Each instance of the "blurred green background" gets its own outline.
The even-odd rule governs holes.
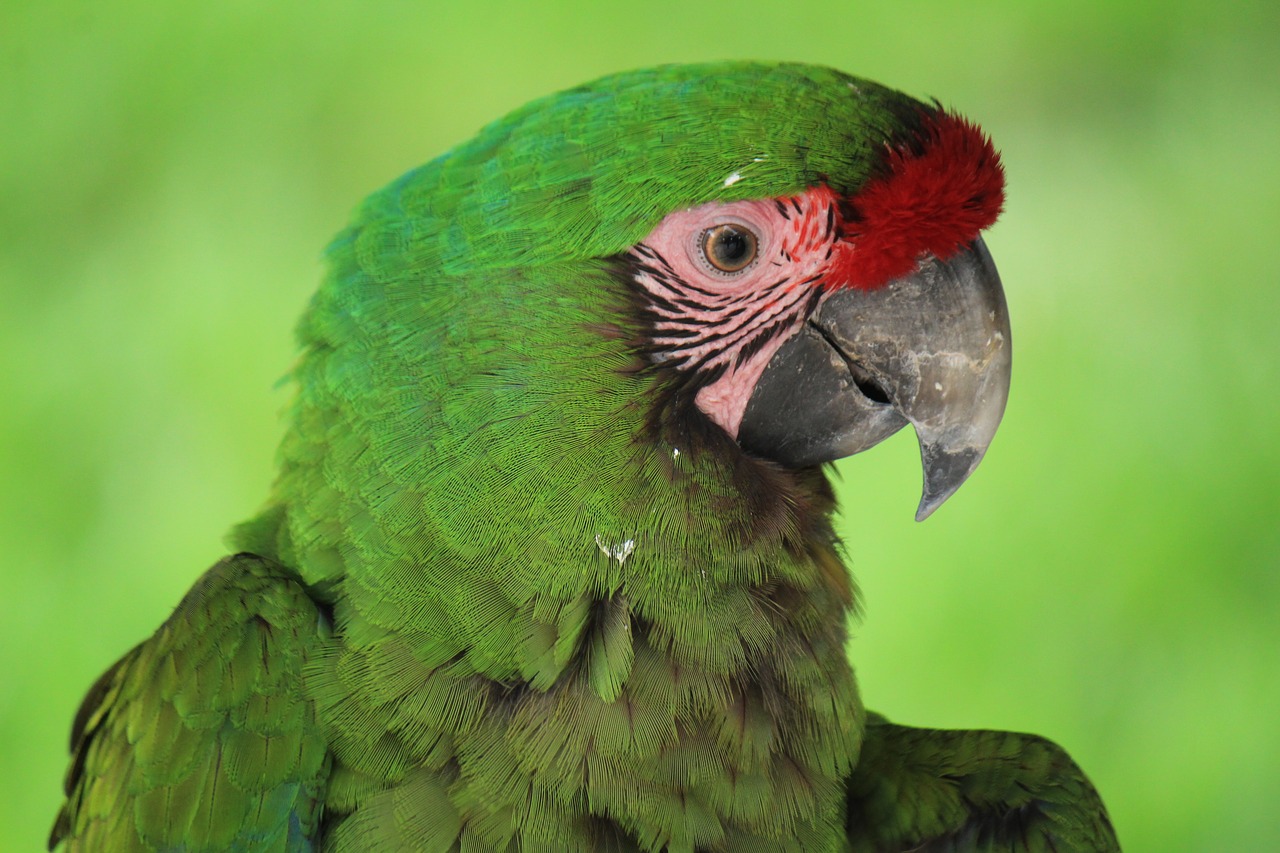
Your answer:
[[[463,4],[16,3],[0,9],[0,384],[0,574],[0,819],[6,851],[40,849],[58,804],[69,723],[82,693],[105,666],[156,627],[198,574],[222,553],[221,535],[265,498],[286,390],[274,386],[292,361],[291,327],[320,274],[320,250],[362,196],[530,98],[624,67],[729,56],[822,62],[954,105],[982,123],[1003,150],[1010,185],[1008,211],[987,240],[1005,279],[1015,335],[1015,381],[1006,420],[980,472],[927,524],[911,522],[920,483],[914,438],[902,434],[875,452],[842,463],[843,527],[867,607],[851,649],[868,703],[904,723],[1034,730],[1063,742],[1096,780],[1129,851],[1243,851],[1280,849],[1280,410],[1280,285],[1274,253],[1280,222],[1280,18],[1268,4],[1061,2],[840,4],[827,2]]]

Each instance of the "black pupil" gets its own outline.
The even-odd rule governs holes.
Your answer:
[[[710,241],[711,259],[716,266],[730,270],[735,270],[745,266],[752,260],[754,249],[753,240],[745,230],[732,226],[722,226],[714,230]]]

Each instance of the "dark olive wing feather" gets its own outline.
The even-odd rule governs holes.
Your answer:
[[[1092,784],[1063,749],[1039,736],[997,731],[945,731],[896,726],[872,714],[858,767],[849,781],[847,817],[850,849],[856,853],[911,851],[926,853],[993,851],[1005,853],[1077,853],[1111,853],[1120,849],[1104,805]]]
[[[327,635],[327,622],[303,589],[279,566],[249,554],[223,559],[205,574],[155,635],[128,653],[93,684],[75,719],[72,735],[72,761],[65,784],[67,798],[50,836],[50,850],[62,842],[68,851],[309,851],[315,849],[328,761],[325,742],[315,723],[314,709],[302,692],[302,667]]]

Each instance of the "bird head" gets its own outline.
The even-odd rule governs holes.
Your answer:
[[[953,113],[868,81],[810,65],[733,62],[659,67],[623,73],[532,102],[368,198],[328,250],[329,272],[298,328],[303,353],[294,374],[299,390],[280,454],[281,470],[272,507],[235,537],[238,545],[311,565],[310,576],[336,577],[361,560],[389,577],[388,555],[412,550],[404,572],[442,548],[478,573],[505,546],[535,566],[600,542],[649,544],[648,553],[703,548],[709,563],[733,558],[759,534],[800,543],[828,517],[833,504],[819,465],[864,450],[909,423],[919,435],[925,472],[921,519],[955,491],[981,460],[1003,412],[1008,388],[1010,343],[1004,294],[979,233],[994,222],[1004,202],[999,155],[979,128]]]

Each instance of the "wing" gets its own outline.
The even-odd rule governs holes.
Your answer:
[[[315,848],[329,761],[311,703],[302,695],[302,668],[328,634],[328,622],[305,592],[279,565],[244,553],[222,560],[201,578],[157,633],[127,654],[94,683],[77,714],[72,731],[72,763],[64,786],[67,797],[50,836],[50,849],[65,841],[67,851],[310,851]]]
[[[848,826],[851,851],[917,851],[931,853],[970,851],[1117,853],[1120,849],[1101,798],[1084,774],[1060,746],[1038,736],[996,731],[948,731],[910,728],[891,724],[877,715],[871,715],[859,764],[849,782]]]

